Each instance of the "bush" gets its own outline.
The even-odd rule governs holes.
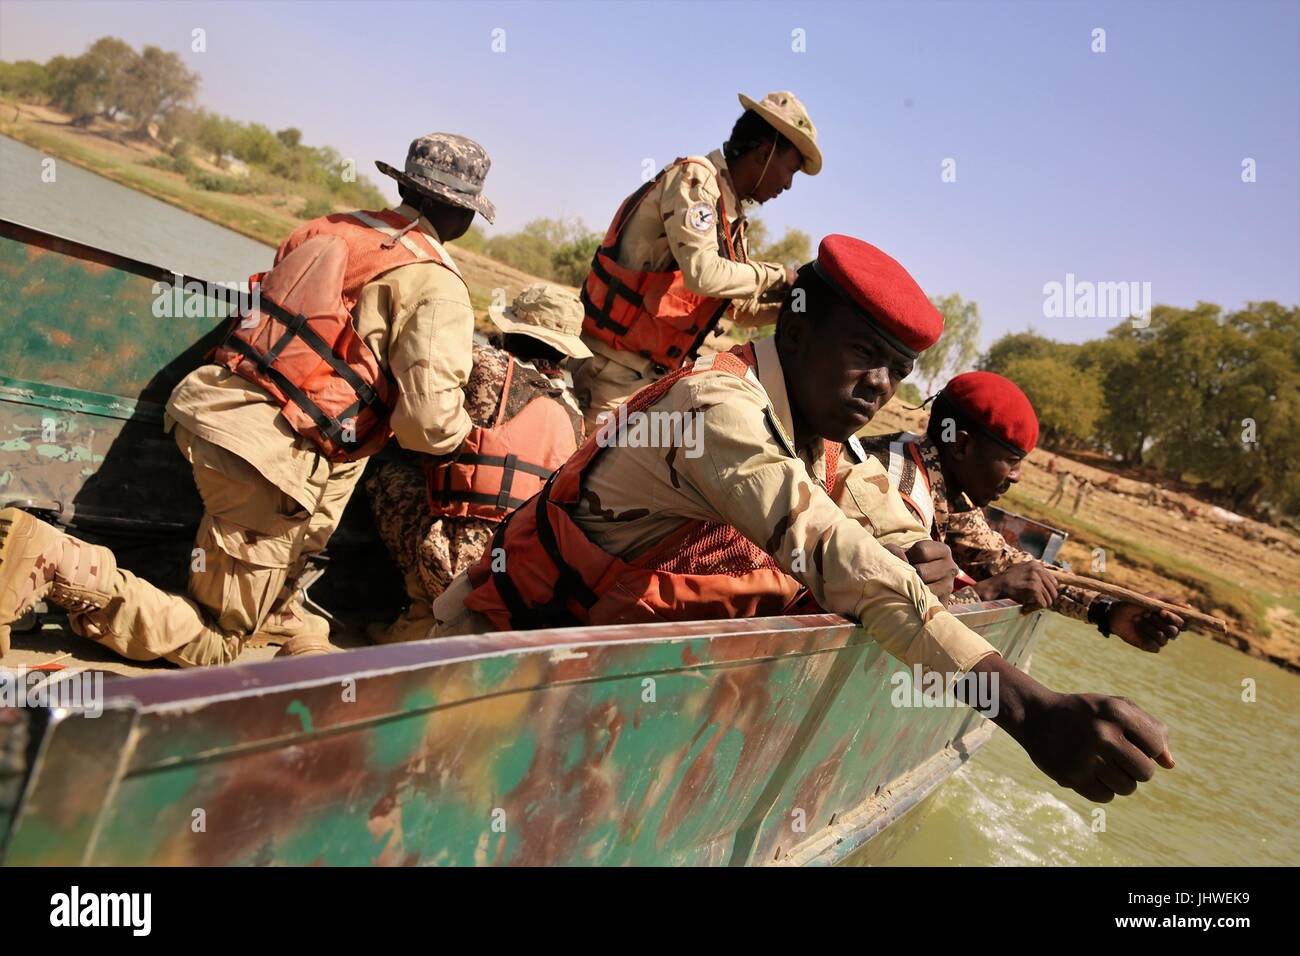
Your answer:
[[[551,258],[551,275],[557,280],[573,286],[580,286],[585,280],[590,267],[591,261],[602,238],[600,234],[591,233],[586,236],[571,240],[554,251]]]
[[[175,155],[171,156],[163,155],[148,160],[144,165],[176,173],[189,178],[198,174],[198,169],[192,160],[187,155]]]
[[[216,175],[203,172],[196,172],[188,178],[190,183],[196,187],[208,191],[221,192],[239,195],[249,195],[255,192],[254,184],[246,179]]]
[[[325,199],[319,198],[314,198],[307,201],[302,209],[298,213],[299,218],[306,219],[313,219],[332,214],[335,211],[333,203]]]

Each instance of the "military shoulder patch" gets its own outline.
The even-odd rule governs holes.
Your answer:
[[[697,202],[688,209],[686,216],[686,221],[688,226],[698,232],[708,232],[714,230],[715,218],[713,206],[706,202]]]

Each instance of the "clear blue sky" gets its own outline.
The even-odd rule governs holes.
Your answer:
[[[831,231],[859,235],[898,257],[931,293],[957,292],[980,303],[986,344],[1003,332],[1033,327],[1058,339],[1076,341],[1103,333],[1112,320],[1044,319],[1042,285],[1071,273],[1095,281],[1150,281],[1155,302],[1190,306],[1203,299],[1235,308],[1254,298],[1300,304],[1300,4],[1291,2],[1176,3],[613,3],[97,3],[0,1],[0,59],[11,60],[77,53],[102,34],[176,50],[201,76],[200,104],[242,120],[302,128],[308,143],[333,145],[396,197],[371,160],[399,163],[412,136],[434,130],[460,131],[483,142],[495,160],[486,191],[499,208],[498,228],[513,230],[535,216],[575,216],[602,230],[620,199],[640,182],[641,163],[716,148],[739,113],[736,91],[793,90],[810,108],[826,157],[825,169],[760,212],[775,234],[793,225],[818,238]],[[1244,185],[1239,175],[1243,157],[1256,159],[1258,182]],[[206,29],[207,52],[189,51],[194,27]],[[941,161],[957,160],[957,183],[941,182]],[[1107,52],[1091,52],[1091,30],[1105,28]],[[806,30],[807,52],[791,52],[791,31]],[[505,29],[506,52],[492,52],[492,29]]]

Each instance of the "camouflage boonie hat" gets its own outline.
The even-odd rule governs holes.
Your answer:
[[[480,144],[466,137],[447,133],[434,133],[414,139],[409,147],[404,170],[399,170],[381,161],[375,161],[380,172],[437,199],[478,212],[490,223],[494,222],[495,206],[480,193],[491,164],[488,154]]]
[[[490,311],[489,316],[499,329],[508,334],[523,334],[542,341],[570,357],[579,359],[591,357],[592,353],[580,338],[583,323],[584,311],[578,298],[573,294],[557,287],[535,284],[522,291],[499,316]]]
[[[816,142],[816,130],[804,106],[790,91],[780,91],[767,94],[761,101],[755,101],[743,93],[739,94],[739,101],[746,110],[754,110],[795,145],[804,158],[802,170],[808,176],[816,175],[822,169],[822,154]]]

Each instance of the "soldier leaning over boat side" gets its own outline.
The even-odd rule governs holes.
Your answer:
[[[957,564],[978,583],[956,591],[947,603],[966,603],[1003,598],[1014,599],[1030,610],[1049,607],[1065,616],[1095,624],[1104,636],[1114,633],[1133,646],[1155,653],[1180,633],[1184,621],[1167,611],[1153,611],[1076,587],[1059,585],[1040,560],[1012,546],[988,524],[981,510],[1019,481],[1021,463],[1037,443],[1039,423],[1029,398],[1012,382],[992,372],[971,372],[956,376],[934,398],[925,435],[898,433],[850,440],[845,451],[857,461],[868,455],[880,461],[905,501],[937,539],[947,543]]]
[[[566,290],[539,284],[524,290],[500,315],[489,313],[502,334],[489,345],[474,345],[473,367],[465,390],[465,406],[476,428],[453,461],[438,461],[423,455],[408,455],[402,460],[383,463],[365,482],[377,530],[402,572],[411,604],[389,627],[374,625],[367,631],[378,644],[427,638],[434,622],[429,605],[458,573],[479,559],[503,517],[541,489],[545,479],[573,453],[584,438],[583,418],[562,363],[567,359],[591,356],[579,337],[583,312],[577,298]]]
[[[994,718],[1053,780],[1097,802],[1133,792],[1160,765],[1172,767],[1164,725],[1127,700],[1099,695],[1055,693],[1004,661],[994,647],[948,612],[914,569],[887,549],[883,542],[919,549],[918,560],[951,564],[943,547],[909,513],[877,460],[841,464],[840,446],[887,403],[919,352],[939,339],[943,319],[903,267],[872,245],[841,235],[823,240],[816,261],[803,268],[779,315],[775,337],[704,358],[638,392],[617,415],[628,427],[598,432],[550,479],[546,488],[503,522],[480,562],[455,579],[433,607],[439,636],[508,629],[752,617],[820,607],[855,618],[886,651],[903,662],[949,678],[975,671],[997,686],[999,709]],[[660,444],[626,440],[648,415],[698,421],[698,441]]]
[[[680,157],[630,195],[619,207],[595,257],[581,293],[586,313],[583,338],[595,355],[574,368],[575,388],[586,412],[588,431],[594,430],[598,416],[613,410],[628,396],[692,359],[728,308],[739,325],[770,324],[794,275],[781,263],[749,260],[742,201],[767,202],[791,188],[796,172],[817,175],[823,163],[815,128],[802,103],[790,92],[773,92],[758,102],[740,93],[739,100],[744,110],[723,147],[703,156]]]
[[[327,621],[305,612],[296,594],[296,578],[332,535],[369,456],[394,435],[404,448],[432,455],[454,454],[472,429],[461,392],[470,371],[473,318],[467,287],[442,243],[465,234],[477,213],[492,221],[495,209],[480,192],[491,161],[479,144],[454,134],[431,134],[412,142],[403,171],[378,162],[379,170],[397,180],[404,204],[392,209],[331,215],[303,224],[278,250],[274,269],[260,277],[261,305],[252,315],[233,320],[229,334],[209,360],[176,385],[167,405],[165,422],[192,468],[204,505],[186,596],[168,594],[119,567],[110,549],[86,544],[14,508],[0,512],[0,625],[3,629],[43,597],[68,609],[71,629],[133,660],[164,659],[185,666],[229,663],[253,636],[283,643],[282,656],[330,651]]]

